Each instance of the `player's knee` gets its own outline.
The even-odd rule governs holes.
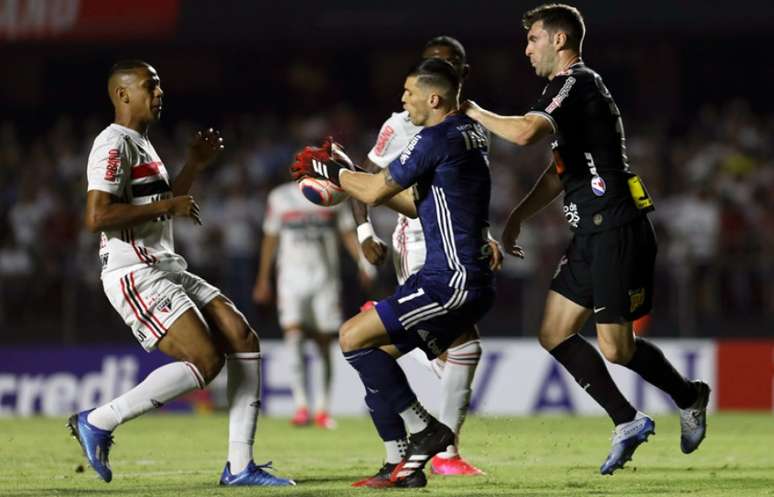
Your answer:
[[[348,352],[362,348],[358,344],[356,328],[351,319],[341,325],[339,332],[339,342],[342,352]]]
[[[213,350],[198,355],[190,360],[196,367],[203,377],[205,384],[208,384],[216,377],[223,367],[225,362],[225,356]]]
[[[611,343],[600,342],[599,343],[601,352],[608,361],[615,364],[624,365],[630,362],[634,351],[632,348],[622,345]]]

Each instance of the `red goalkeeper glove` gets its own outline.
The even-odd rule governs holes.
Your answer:
[[[290,172],[293,179],[297,181],[305,177],[309,177],[327,179],[340,186],[339,173],[341,169],[347,169],[351,170],[355,167],[352,162],[344,152],[340,145],[334,143],[332,137],[326,138],[321,147],[314,147],[308,146],[296,155],[296,159],[290,168]]]

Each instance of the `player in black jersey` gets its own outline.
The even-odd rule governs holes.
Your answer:
[[[657,248],[654,232],[646,214],[654,206],[639,177],[630,171],[626,154],[624,131],[619,111],[601,77],[582,62],[581,49],[585,31],[583,19],[577,8],[561,4],[545,4],[524,14],[523,22],[528,38],[525,52],[539,76],[550,80],[536,104],[524,116],[501,116],[480,108],[473,102],[465,103],[465,112],[496,134],[520,145],[530,144],[552,134],[554,159],[529,194],[512,210],[503,234],[503,246],[510,254],[523,257],[523,250],[515,243],[522,223],[551,202],[564,190],[564,212],[574,236],[559,264],[546,301],[539,337],[541,343],[609,414],[615,425],[612,449],[599,471],[609,475],[629,461],[636,448],[654,432],[654,420],[636,410],[620,393],[597,350],[577,333],[592,313],[595,317],[599,348],[609,361],[629,368],[670,395],[681,410],[681,449],[688,454],[696,449],[706,434],[706,410],[710,390],[706,382],[685,380],[654,344],[633,335],[631,322],[649,312],[652,304],[653,269]]]

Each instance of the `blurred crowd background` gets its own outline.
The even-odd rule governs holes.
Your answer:
[[[38,25],[24,17],[32,2],[4,0],[0,36],[7,73],[0,85],[0,320],[0,343],[39,342],[70,344],[133,341],[101,290],[96,236],[82,229],[87,157],[94,137],[113,120],[105,88],[107,69],[117,58],[143,58],[158,68],[165,93],[163,120],[151,129],[150,138],[172,175],[182,164],[189,139],[197,128],[213,126],[221,129],[227,149],[192,190],[202,208],[204,226],[176,220],[176,245],[192,270],[225,290],[264,337],[280,336],[273,309],[256,307],[251,301],[267,194],[272,187],[289,180],[287,168],[295,151],[330,134],[344,144],[352,159],[363,160],[384,120],[399,108],[403,78],[427,39],[440,34],[456,36],[467,48],[471,71],[463,94],[500,113],[525,113],[545,84],[534,74],[525,56],[520,14],[534,3],[493,1],[487,10],[471,13],[461,6],[430,2],[397,16],[395,3],[377,2],[367,8],[348,1],[324,8],[307,1],[272,10],[258,2],[161,0],[99,13],[98,21],[119,15],[110,26],[79,21],[100,4],[86,0],[53,3],[77,9],[39,15]],[[753,28],[774,9],[762,1],[732,12],[688,1],[675,8],[667,1],[629,11],[611,2],[578,3],[588,20],[584,60],[602,75],[623,113],[631,168],[642,176],[657,205],[652,217],[659,239],[655,306],[648,334],[674,337],[770,336],[774,307],[774,110],[768,93],[774,84],[774,70],[759,58],[772,37]],[[528,256],[523,262],[509,257],[499,277],[497,306],[481,325],[484,336],[534,336],[548,285],[570,235],[558,201],[526,225],[521,234]],[[521,148],[495,138],[490,154],[495,180],[490,220],[497,238],[510,209],[528,192],[549,161],[549,142]],[[391,264],[381,267],[379,282],[371,288],[359,288],[354,265],[344,264],[346,314],[352,315],[364,299],[387,296],[395,285]],[[382,238],[389,242],[395,215],[377,208],[372,215]],[[76,16],[69,31],[62,27],[61,15]]]

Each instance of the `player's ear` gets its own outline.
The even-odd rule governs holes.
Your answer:
[[[462,80],[466,79],[470,71],[470,66],[467,64],[465,64],[462,69],[461,78]]]
[[[129,101],[129,97],[128,92],[126,87],[118,86],[115,89],[115,93],[118,101],[120,101],[124,103],[128,103]]]
[[[430,95],[429,102],[430,106],[434,109],[439,107],[441,102],[441,96],[436,93],[431,93]]]
[[[554,35],[553,43],[557,51],[566,48],[567,44],[567,34],[562,31],[557,31]]]

